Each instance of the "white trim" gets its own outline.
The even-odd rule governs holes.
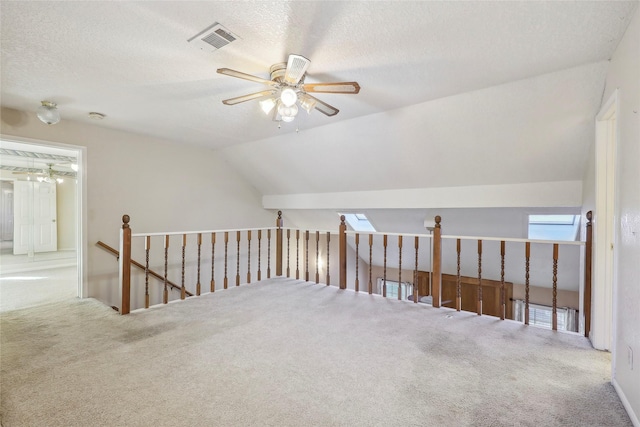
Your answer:
[[[263,208],[287,210],[304,209],[333,209],[341,211],[386,208],[466,208],[489,207],[545,207],[580,207],[582,203],[582,181],[555,181],[534,183],[427,188],[323,193],[309,193],[277,195],[263,195],[262,200]]]
[[[614,302],[615,290],[616,253],[614,249],[617,241],[617,229],[614,225],[618,214],[617,179],[617,157],[619,134],[619,121],[615,119],[619,106],[618,90],[615,90],[597,115],[595,123],[595,163],[596,167],[595,198],[595,208],[593,212],[593,247],[594,253],[593,260],[592,319],[592,325],[590,338],[594,348],[602,350],[614,350],[615,324],[613,317],[615,312]],[[613,179],[613,194],[610,194],[609,179]],[[612,358],[612,376],[615,371],[615,354]],[[610,139],[610,132],[614,132],[614,140]],[[613,204],[607,202],[613,196]]]
[[[633,409],[624,392],[621,386],[617,382],[614,377],[611,382],[620,399],[622,404],[630,418],[632,423],[636,427],[640,427],[640,420],[638,417],[638,415],[633,412]]]
[[[77,181],[76,194],[76,198],[77,254],[76,261],[78,276],[78,297],[83,298],[88,297],[88,233],[87,218],[86,214],[87,210],[87,194],[86,161],[87,157],[86,152],[86,147],[50,141],[0,134],[0,141],[6,146],[15,148],[15,144],[36,146],[43,152],[55,154],[60,153],[60,150],[71,151],[76,153],[79,169],[76,176]]]

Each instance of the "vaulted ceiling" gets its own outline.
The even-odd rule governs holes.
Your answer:
[[[0,4],[2,45],[2,106],[34,112],[41,100],[57,101],[63,120],[89,121],[88,112],[98,111],[107,117],[93,124],[218,149],[264,195],[275,195],[509,184],[581,180],[593,134],[593,121],[601,103],[608,63],[628,24],[638,1],[588,2],[354,2],[297,1],[135,2],[38,2],[4,1]],[[221,100],[264,89],[264,85],[217,74],[216,68],[227,67],[269,79],[269,66],[286,60],[289,53],[301,54],[312,60],[306,82],[357,81],[362,89],[358,95],[317,95],[341,111],[334,117],[302,112],[294,122],[279,126],[263,113],[255,101],[228,107]],[[238,36],[237,40],[215,52],[203,52],[187,40],[216,21]]]

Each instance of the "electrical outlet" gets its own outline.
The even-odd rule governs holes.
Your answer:
[[[631,347],[629,345],[628,347],[628,361],[629,369],[632,370],[633,370],[633,351]]]

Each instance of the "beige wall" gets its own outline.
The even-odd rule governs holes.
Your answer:
[[[617,199],[618,204],[616,217],[617,245],[615,256],[614,314],[614,346],[613,351],[614,367],[613,376],[615,385],[636,425],[640,425],[640,266],[640,171],[640,77],[640,7],[637,7],[633,18],[611,60],[606,82],[606,88],[603,98],[604,102],[610,98],[614,90],[619,89],[619,107],[616,117],[619,129],[617,152]],[[595,200],[593,182],[588,176],[593,176],[593,171],[589,170],[585,181],[590,183],[589,194],[585,201]],[[633,367],[629,362],[629,349],[633,352]],[[594,206],[585,206],[586,211]]]
[[[76,200],[77,184],[75,179],[65,178],[62,183],[58,183],[56,192],[57,196],[57,222],[58,250],[76,250],[76,241],[77,223],[78,219],[76,216],[77,208]]]
[[[117,248],[122,214],[130,214],[132,231],[140,232],[220,229],[238,227],[268,227],[273,225],[275,215],[261,207],[260,195],[213,150],[133,134],[64,119],[56,126],[48,126],[38,121],[33,113],[2,109],[0,133],[6,140],[15,137],[87,148],[84,169],[86,180],[86,240],[88,245],[87,264],[86,296],[95,297],[110,305],[119,305],[118,298],[117,264],[115,258],[95,246],[99,239]]]
[[[532,304],[551,306],[553,299],[553,293],[551,288],[530,286],[529,301]],[[557,292],[557,307],[566,307],[578,309],[579,305],[579,292],[575,291],[559,290]],[[523,300],[525,299],[525,285],[514,283],[513,288],[513,298]]]

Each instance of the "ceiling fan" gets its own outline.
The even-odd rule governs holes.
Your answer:
[[[76,173],[74,172],[60,171],[53,169],[54,163],[47,163],[48,169],[43,169],[20,167],[3,167],[3,169],[11,169],[14,174],[26,174],[29,181],[31,176],[35,176],[36,180],[40,182],[56,183],[62,183],[64,177],[75,177]]]
[[[258,99],[261,107],[265,114],[273,113],[273,121],[292,122],[299,111],[298,105],[310,113],[314,108],[329,117],[336,115],[340,110],[314,97],[308,93],[358,94],[361,88],[357,82],[311,83],[304,84],[306,73],[311,61],[300,55],[290,54],[286,63],[277,63],[270,67],[270,80],[226,68],[217,69],[217,73],[268,85],[268,89],[258,92],[228,99],[221,101],[226,105],[233,105],[252,100]]]

